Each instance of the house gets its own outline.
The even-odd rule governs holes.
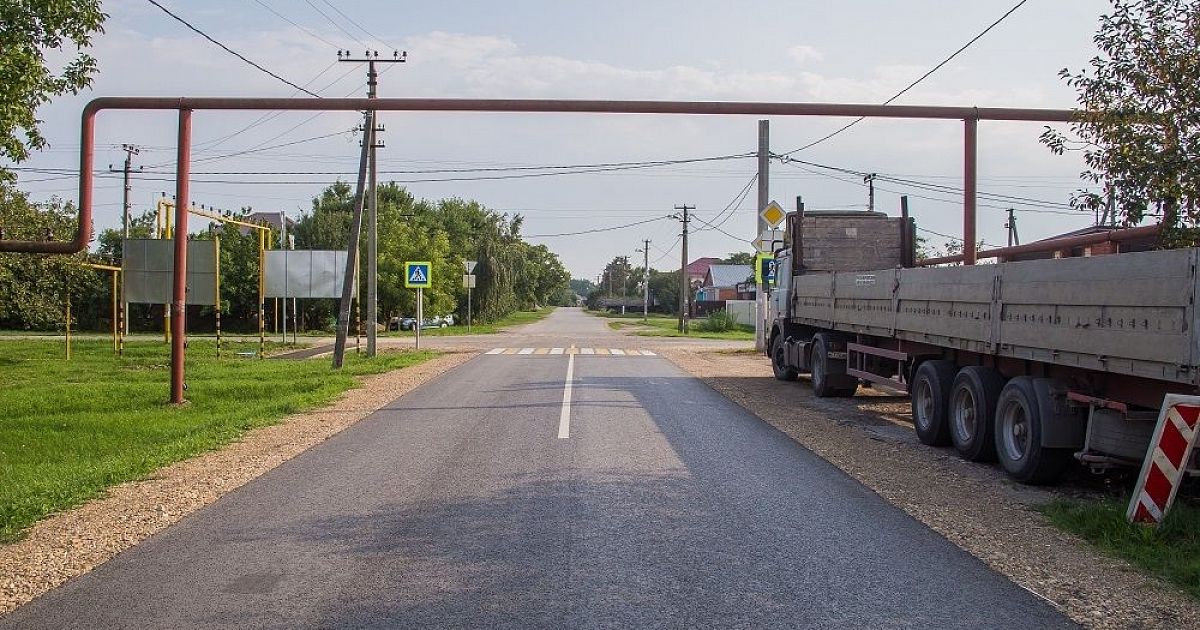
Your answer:
[[[251,223],[269,225],[272,230],[272,234],[275,239],[278,239],[283,218],[286,218],[288,234],[292,234],[296,224],[295,220],[288,218],[281,212],[271,212],[255,211],[243,218],[238,219]],[[252,229],[243,227],[239,229],[243,235],[248,234]]]
[[[1066,248],[1051,252],[1030,252],[1003,257],[1004,262],[1055,258],[1086,257],[1127,252],[1149,251],[1155,249],[1159,243],[1157,235],[1143,238],[1116,242],[1110,241]],[[1077,230],[1061,234],[1034,242],[1039,242],[1108,232],[1117,228],[1101,225],[1094,225]]]
[[[709,257],[702,257],[690,263],[686,266],[686,274],[690,286],[695,287],[702,286],[710,267],[721,262],[721,258]]]
[[[748,297],[741,291],[745,289],[747,280],[753,276],[753,266],[747,265],[711,264],[708,268],[703,281],[696,294],[694,316],[703,316],[711,312],[726,309],[726,301],[744,299],[753,299],[753,293]]]

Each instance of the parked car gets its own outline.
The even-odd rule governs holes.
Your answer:
[[[425,319],[421,325],[421,329],[444,328],[454,324],[454,320],[451,314],[446,316],[436,316]],[[413,329],[416,321],[415,317],[393,317],[389,323],[389,330],[400,330],[407,331]]]

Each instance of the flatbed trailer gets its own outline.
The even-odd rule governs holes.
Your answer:
[[[1143,462],[1159,408],[1166,393],[1195,394],[1200,386],[1200,315],[1195,306],[1200,287],[1200,248],[948,267],[911,268],[911,223],[875,217],[877,229],[863,229],[865,215],[789,216],[788,248],[777,252],[777,286],[771,292],[767,349],[777,379],[794,380],[799,373],[811,373],[816,396],[851,396],[865,382],[911,394],[914,426],[921,441],[931,445],[953,444],[964,458],[974,461],[999,461],[1011,476],[1025,483],[1052,483],[1075,459],[1095,469]],[[822,268],[812,255],[830,246],[810,241],[853,219],[858,227],[838,234],[840,258]],[[854,248],[863,245],[861,259],[877,266],[892,256],[892,241],[898,254],[890,268],[855,269]]]

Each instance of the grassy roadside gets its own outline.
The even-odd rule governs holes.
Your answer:
[[[107,486],[144,477],[158,468],[234,441],[250,429],[273,424],[289,414],[323,405],[357,384],[355,377],[414,365],[435,356],[430,352],[393,352],[368,360],[350,353],[343,371],[333,372],[326,361],[266,361],[236,356],[239,351],[254,352],[258,343],[225,343],[222,359],[215,358],[211,340],[189,339],[187,407],[174,408],[167,404],[168,347],[160,342],[127,341],[124,359],[113,356],[111,342],[82,340],[73,343],[73,359],[62,360],[62,345],[41,340],[0,340],[0,408],[5,412],[0,420],[0,543],[18,540],[23,531],[39,519],[99,495]]]
[[[541,320],[548,316],[556,307],[543,307],[533,311],[517,311],[502,319],[491,323],[473,323],[468,334],[465,322],[442,328],[425,329],[421,330],[422,336],[451,336],[499,333],[506,328],[533,323]],[[395,337],[412,337],[415,333],[411,331],[390,331],[382,334]]]
[[[1105,553],[1125,560],[1179,587],[1194,599],[1200,600],[1200,506],[1193,502],[1177,502],[1165,522],[1157,530],[1127,523],[1125,517],[1126,503],[1115,499],[1101,500],[1060,500],[1042,506],[1038,509],[1057,527],[1083,538]]]
[[[594,311],[587,311],[592,314],[609,320],[607,325],[614,330],[627,330],[638,336],[671,337],[680,337],[727,340],[754,340],[754,331],[752,327],[740,326],[735,330],[720,332],[711,332],[698,330],[704,319],[692,320],[687,334],[677,331],[678,321],[676,317],[656,313],[648,314],[647,322],[643,325],[641,313],[611,314]]]

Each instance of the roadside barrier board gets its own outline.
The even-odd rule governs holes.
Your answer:
[[[1154,434],[1127,512],[1129,522],[1157,525],[1164,519],[1175,498],[1186,467],[1197,441],[1197,435],[1200,431],[1200,397],[1174,394],[1166,394]]]

